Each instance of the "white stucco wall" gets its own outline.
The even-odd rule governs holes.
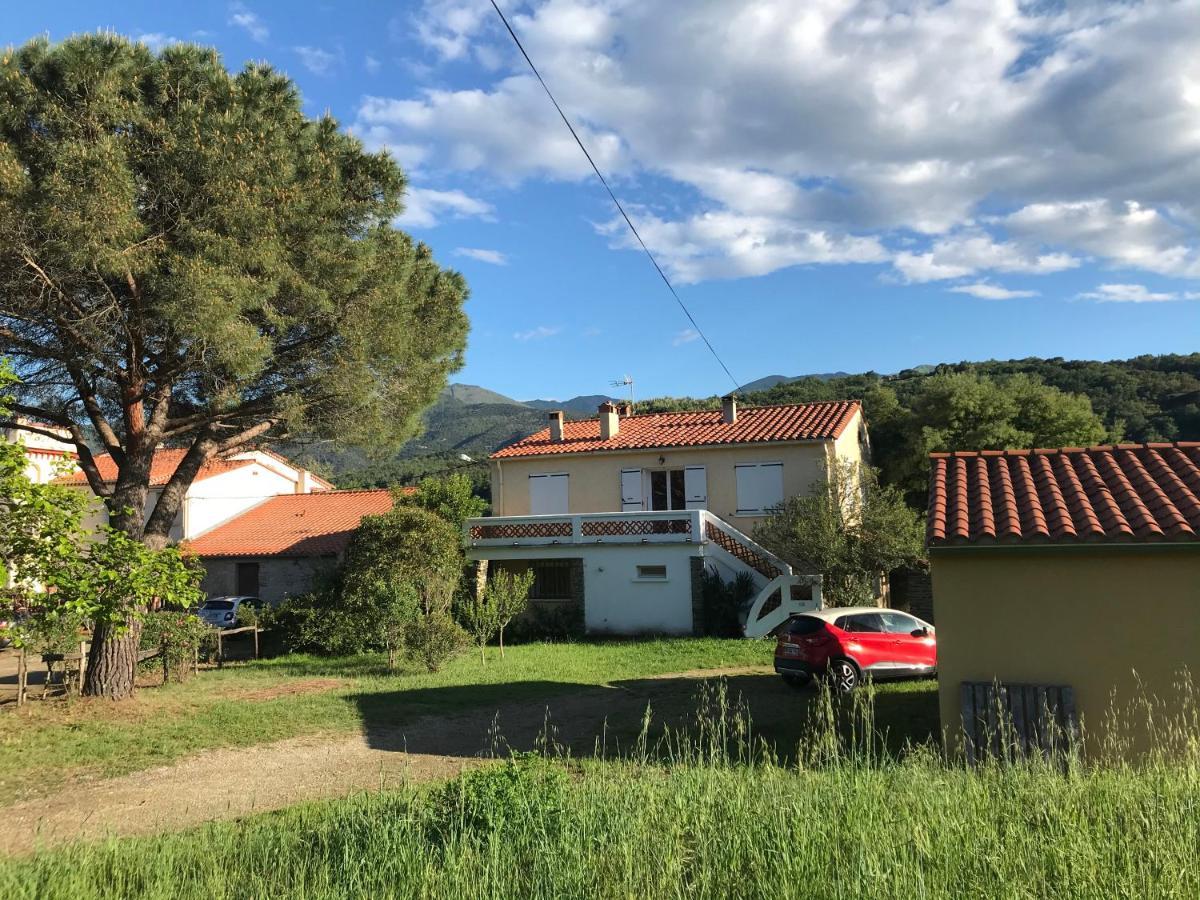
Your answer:
[[[578,554],[584,559],[585,611],[585,628],[590,633],[638,634],[643,633],[692,634],[693,628],[690,558],[697,555],[697,547],[692,545],[649,544],[585,548]],[[641,580],[637,575],[638,565],[666,565],[667,580]]]
[[[251,508],[269,497],[296,492],[296,482],[261,464],[255,464],[231,470],[193,483],[185,499],[182,517],[184,537],[191,539]]]

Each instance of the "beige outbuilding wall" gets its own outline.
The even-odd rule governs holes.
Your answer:
[[[621,512],[621,471],[628,469],[677,469],[692,466],[705,466],[709,510],[729,522],[737,529],[748,532],[763,516],[737,515],[737,496],[734,466],[747,463],[783,463],[783,485],[785,497],[807,494],[814,483],[825,478],[833,454],[856,463],[862,460],[867,434],[859,412],[836,441],[785,442],[629,451],[573,453],[535,457],[495,459],[491,460],[491,484],[494,516],[530,515],[528,476],[540,474],[568,474],[568,513]]]
[[[941,722],[952,750],[959,747],[960,685],[964,680],[1071,685],[1088,736],[1090,753],[1100,749],[1103,725],[1114,702],[1122,708],[1146,693],[1174,707],[1182,698],[1176,686],[1182,669],[1200,681],[1200,545],[1152,546],[1107,545],[1078,548],[934,549],[931,560],[938,643]],[[1138,752],[1149,746],[1142,714],[1126,720],[1121,732]]]

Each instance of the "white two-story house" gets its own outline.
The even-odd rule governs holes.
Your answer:
[[[859,402],[847,401],[739,408],[735,397],[726,397],[720,410],[632,415],[628,406],[605,403],[594,420],[564,421],[562,412],[550,412],[548,427],[491,455],[492,517],[468,521],[464,537],[469,558],[504,568],[531,568],[535,575],[533,598],[538,604],[580,604],[588,633],[697,633],[701,627],[699,580],[705,567],[729,579],[744,571],[755,580],[759,594],[747,614],[747,634],[764,634],[793,612],[820,603],[820,580],[816,573],[798,573],[748,537],[755,524],[787,498],[819,488],[838,459],[860,464],[868,451],[868,435]]]

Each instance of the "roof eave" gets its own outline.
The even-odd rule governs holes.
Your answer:
[[[640,447],[600,448],[589,450],[560,450],[543,453],[526,453],[506,455],[496,455],[503,451],[488,456],[489,460],[503,461],[559,457],[577,455],[607,455],[649,453],[661,450],[683,451],[704,450],[760,446],[827,444],[836,441],[838,436],[825,437],[802,439],[784,439],[753,441],[737,441],[703,444],[657,444]]]

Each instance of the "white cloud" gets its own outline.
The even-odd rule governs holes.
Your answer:
[[[357,112],[355,130],[370,129],[383,140],[403,142],[435,142],[444,150],[443,165],[457,171],[488,170],[511,182],[531,174],[574,180],[590,176],[590,167],[535,80],[530,77],[518,76],[508,79],[499,92],[476,90],[453,91],[430,89],[419,99],[404,100],[365,96]],[[575,127],[599,166],[609,172],[621,169],[622,148],[620,139],[612,132],[596,131],[581,123]]]
[[[396,224],[405,227],[435,227],[443,218],[473,218],[490,219],[494,211],[492,205],[482,200],[472,197],[457,189],[447,191],[424,188],[409,188],[405,195],[405,210],[396,220]]]
[[[270,33],[268,28],[258,15],[251,11],[243,4],[239,2],[230,3],[230,12],[227,24],[235,25],[246,31],[255,42],[264,43],[268,38]]]
[[[181,43],[181,39],[159,32],[152,33],[142,33],[137,35],[136,41],[144,44],[156,54],[169,45],[177,43]]]
[[[967,294],[981,299],[992,300],[1003,300],[1038,296],[1039,292],[1032,290],[1019,290],[1007,289],[1002,286],[984,282],[958,285],[948,288],[952,292]]]
[[[796,264],[895,262],[897,274],[908,281],[933,281],[1005,272],[1046,273],[1091,262],[1181,277],[1200,277],[1200,126],[1200,5],[1181,2],[1037,4],[1010,0],[764,0],[743,4],[706,0],[686,4],[634,3],[627,0],[529,0],[512,17],[513,24],[604,171],[635,179],[621,194],[650,202],[649,189],[675,203],[652,207],[659,252],[692,280],[759,274]],[[589,168],[484,1],[427,0],[419,12],[396,26],[428,48],[430,63],[473,60],[496,72],[481,88],[432,90],[363,100],[355,130],[384,144],[421,146],[446,171],[481,172],[511,184],[528,178],[583,179]]]
[[[328,75],[332,70],[339,60],[338,55],[317,47],[305,46],[296,46],[292,49],[300,58],[303,65],[312,73],[321,76]]]
[[[513,334],[513,339],[524,342],[531,340],[548,338],[557,335],[562,331],[562,327],[541,325],[527,331],[520,331]]]
[[[676,347],[693,342],[701,338],[700,333],[694,329],[690,328],[686,328],[675,335],[672,340],[672,346]]]
[[[885,262],[888,258],[887,252],[877,239],[800,228],[781,217],[741,215],[727,211],[707,213],[675,221],[665,220],[640,210],[633,210],[631,214],[643,239],[661,264],[681,283],[693,283],[705,280],[763,275],[787,266],[811,264]],[[598,229],[613,238],[613,245],[633,249],[639,247],[622,218],[613,218]]]
[[[1013,242],[998,242],[989,234],[973,229],[934,240],[928,251],[921,253],[905,251],[895,254],[894,265],[904,279],[910,282],[927,282],[962,277],[985,271],[1037,274],[1045,274],[1078,267],[1080,260],[1068,254],[1056,252],[1040,252]]]
[[[500,266],[504,266],[508,265],[508,258],[503,252],[492,249],[459,247],[454,250],[455,255],[464,257],[490,264]]]
[[[365,69],[368,73],[373,75],[378,73],[382,67],[382,63],[377,58],[370,54],[366,54],[363,64]]]
[[[1077,297],[1104,302],[1121,302],[1140,303],[1200,299],[1200,292],[1152,292],[1143,284],[1106,283],[1100,285],[1093,291],[1081,293]]]

